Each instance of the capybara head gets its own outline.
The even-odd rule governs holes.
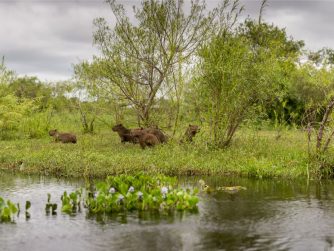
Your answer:
[[[122,124],[118,124],[112,127],[112,131],[116,132],[124,130],[125,128]]]
[[[196,125],[193,125],[189,124],[187,131],[189,135],[195,136],[199,131],[200,133],[200,127]]]
[[[54,129],[49,131],[49,136],[53,136],[57,134],[58,133],[57,129]]]
[[[193,141],[193,137],[200,131],[200,127],[196,125],[190,125],[190,123],[185,133],[184,137],[181,141],[181,143],[185,141],[184,140],[188,142],[192,142]]]

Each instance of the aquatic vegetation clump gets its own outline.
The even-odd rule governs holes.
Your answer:
[[[45,208],[46,214],[49,214],[51,209],[52,216],[53,215],[57,214],[56,213],[57,205],[56,203],[52,203],[50,202],[51,200],[51,195],[49,192],[47,195],[47,202]]]
[[[68,214],[76,213],[81,211],[81,205],[80,207],[82,193],[82,189],[80,189],[76,191],[71,193],[68,195],[66,191],[65,191],[61,197],[62,205],[61,211]]]
[[[31,206],[31,202],[30,201],[26,201],[25,208],[25,213],[26,219],[30,219],[30,213],[28,211]]]
[[[19,205],[16,205],[9,200],[5,201],[1,196],[0,198],[0,222],[8,222],[13,221],[14,214],[18,213],[19,211]]]
[[[197,204],[199,200],[197,196],[198,190],[194,188],[194,190],[178,188],[176,182],[176,178],[163,176],[149,176],[142,174],[134,176],[121,175],[119,176],[108,176],[105,182],[100,182],[96,184],[96,191],[90,193],[91,195],[86,198],[86,206],[91,213],[112,213],[116,212],[137,210],[142,211],[156,211],[185,210],[192,211],[197,209]]]
[[[242,186],[233,186],[229,187],[219,187],[218,186],[217,191],[223,191],[230,194],[234,194],[237,193],[242,190],[247,190],[247,188]]]

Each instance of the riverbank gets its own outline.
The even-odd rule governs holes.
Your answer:
[[[257,131],[241,130],[236,137],[232,146],[227,149],[212,149],[199,139],[193,144],[181,144],[173,142],[150,149],[141,150],[139,146],[127,143],[121,144],[117,134],[110,132],[101,133],[94,135],[78,135],[78,144],[64,144],[52,142],[50,138],[7,141],[0,141],[0,169],[18,172],[25,174],[32,174],[49,175],[65,177],[91,177],[102,178],[108,175],[123,174],[134,174],[140,171],[144,171],[150,174],[181,175],[218,175],[222,176],[231,175],[246,177],[267,178],[290,178],[307,177],[308,173],[313,171],[308,169],[307,158],[307,144],[305,132],[296,130],[284,131],[279,139],[275,138],[278,134],[274,131]]]

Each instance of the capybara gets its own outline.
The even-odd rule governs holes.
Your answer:
[[[190,123],[184,135],[182,141],[181,139],[181,143],[186,142],[191,142],[193,141],[193,137],[200,131],[200,127],[196,125],[190,125]]]
[[[59,142],[59,141],[63,143],[77,143],[77,140],[76,135],[75,135],[71,133],[61,133],[56,130],[58,129],[54,129],[49,131],[49,135],[53,137],[55,140],[55,142]]]
[[[134,138],[137,138],[142,149],[145,149],[146,146],[151,147],[152,147],[160,143],[160,141],[157,137],[156,135],[149,133],[146,132],[145,129],[141,129],[143,130],[139,130],[133,133]]]
[[[141,130],[143,129],[141,128],[131,130],[127,128],[125,128],[122,124],[118,124],[113,127],[112,128],[113,131],[117,132],[119,136],[121,139],[121,143],[129,142],[134,143],[139,143],[139,142],[138,138],[133,137],[132,131]]]
[[[152,127],[143,129],[146,133],[152,134],[156,136],[160,142],[161,143],[165,143],[167,142],[167,138],[162,132],[159,128],[155,128]]]

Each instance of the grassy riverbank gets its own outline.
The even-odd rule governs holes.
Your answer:
[[[35,174],[71,177],[80,177],[84,176],[97,177],[123,173],[132,174],[142,170],[152,174],[159,173],[170,175],[233,175],[263,178],[270,177],[294,178],[303,176],[307,177],[307,147],[305,133],[295,130],[285,131],[280,138],[276,140],[276,132],[270,131],[256,131],[240,130],[231,148],[218,150],[212,149],[200,141],[205,137],[200,134],[197,143],[183,145],[173,142],[150,149],[141,150],[138,145],[126,144],[121,144],[117,134],[110,132],[100,133],[96,135],[78,135],[78,144],[67,144],[53,143],[50,138],[9,141],[0,141],[0,169],[11,170],[27,174]]]

